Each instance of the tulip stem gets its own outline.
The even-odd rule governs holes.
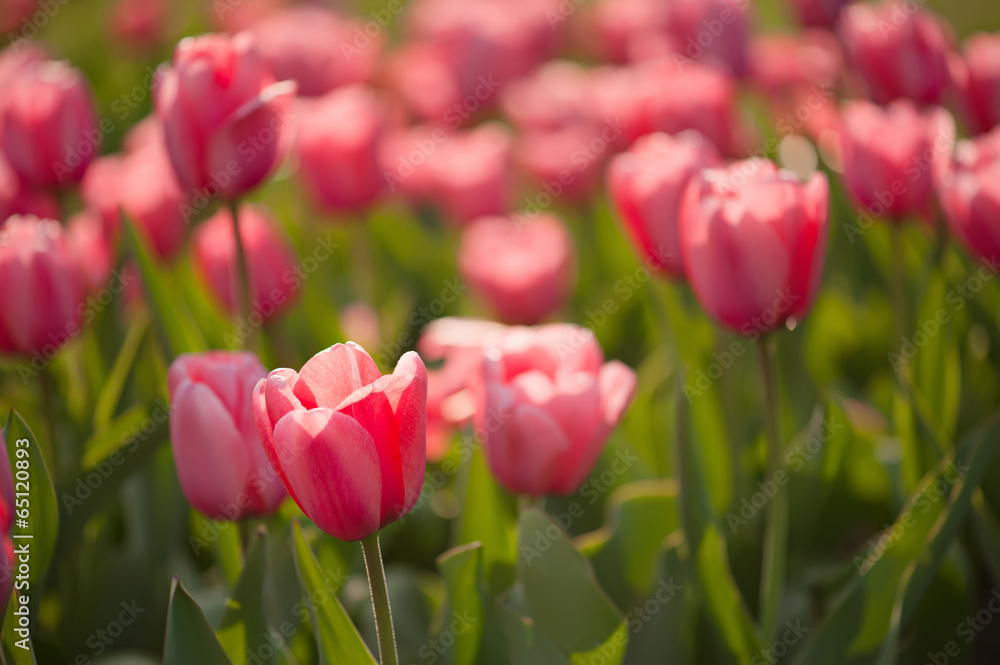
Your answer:
[[[249,320],[251,307],[248,269],[246,256],[241,234],[238,216],[239,212],[239,202],[236,198],[228,200],[228,204],[232,219],[237,257],[238,284],[237,310],[242,316],[247,325],[252,331],[253,327]],[[250,340],[243,340],[245,345]]]
[[[374,613],[381,665],[398,665],[398,658],[396,647],[388,593],[377,532],[361,541],[370,587]]]
[[[760,599],[760,621],[765,640],[771,639],[775,635],[779,607],[784,593],[788,532],[788,496],[784,488],[780,486],[769,504],[764,544]],[[775,339],[771,336],[765,336],[758,345],[760,364],[764,387],[766,433],[768,444],[768,481],[774,481],[780,471],[781,448],[778,423],[778,401],[776,377]]]
[[[891,245],[891,252],[890,281],[892,301],[894,313],[897,343],[901,343],[907,332],[905,292],[904,280],[905,276],[905,260],[902,233],[902,224],[893,221],[890,225]]]

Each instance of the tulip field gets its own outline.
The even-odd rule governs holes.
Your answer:
[[[975,0],[0,0],[0,453],[0,665],[996,665],[1000,658],[1000,3]]]

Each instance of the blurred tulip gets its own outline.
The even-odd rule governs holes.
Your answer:
[[[441,123],[447,112],[453,130],[459,128],[467,119],[455,114],[453,109],[461,104],[462,92],[451,68],[446,50],[443,45],[423,42],[413,42],[406,44],[389,58],[386,68],[386,76],[390,85],[413,113],[430,122]],[[494,90],[483,91],[484,100],[475,102],[475,111],[479,111],[479,106],[490,99]]]
[[[846,102],[842,108],[842,126],[844,181],[849,194],[872,217],[886,216],[897,221],[908,215],[919,215],[930,221],[934,214],[934,183],[947,165],[954,144],[955,128],[951,117],[944,109],[934,108],[921,112],[909,100],[900,100],[884,108],[862,101]]]
[[[239,0],[235,1],[213,2],[210,6],[212,10],[210,16],[213,22],[219,29],[231,34],[249,30],[268,18],[275,15],[289,4],[288,0]]]
[[[433,461],[442,460],[447,454],[456,429],[468,423],[476,412],[476,403],[473,393],[469,390],[470,374],[481,372],[482,356],[480,349],[451,353],[441,369],[428,371],[427,438],[427,458]]]
[[[529,220],[519,221],[497,216],[480,218],[470,223],[463,234],[458,256],[459,270],[476,295],[483,299],[502,321],[509,323],[534,324],[551,314],[565,303],[575,283],[575,258],[572,240],[561,221],[555,216],[543,213]]]
[[[649,269],[660,271],[673,278],[684,278],[684,270],[678,233],[678,221],[683,194],[692,177],[703,169],[721,166],[722,160],[714,146],[699,133],[689,130],[672,137],[658,132],[639,139],[628,152],[615,156],[608,170],[608,184],[610,193],[624,226],[637,250]]]
[[[481,216],[504,214],[508,210],[511,194],[511,158],[512,140],[509,133],[500,125],[488,123],[471,130],[450,135],[447,141],[435,147],[432,157],[428,159],[432,175],[434,194],[446,217],[455,223],[462,224]]]
[[[543,65],[525,77],[512,81],[501,89],[500,102],[506,116],[516,125],[524,129],[543,130],[555,130],[590,119],[587,101],[589,82],[588,72],[579,63],[563,60],[554,60]]]
[[[86,209],[71,217],[68,221],[65,234],[67,243],[76,265],[78,273],[87,293],[94,293],[105,287],[110,279],[114,263],[113,249],[106,233],[103,221],[96,211]]]
[[[306,189],[318,206],[328,211],[360,211],[371,205],[383,189],[384,181],[379,160],[379,143],[385,132],[386,124],[385,113],[373,91],[360,84],[341,88],[315,100],[303,100],[300,112],[297,142],[300,174]]]
[[[648,88],[651,82],[647,80],[645,75],[647,70],[640,67],[606,67],[597,67],[590,71],[587,99],[587,106],[592,122],[598,125],[614,122],[619,124],[623,129],[620,139],[615,142],[614,149],[626,149],[636,138],[651,132],[647,118],[647,104]]]
[[[487,462],[494,476],[509,492],[533,496],[572,493],[581,485],[597,461],[610,433],[617,425],[632,401],[636,386],[636,372],[618,361],[604,363],[603,353],[590,330],[567,324],[554,324],[535,328],[512,328],[505,332],[498,343],[486,349],[483,370],[485,399],[479,418],[486,435],[484,446]]]
[[[102,138],[102,131],[98,129],[93,98],[89,86],[81,73],[64,62],[48,61],[34,61],[26,64],[9,76],[4,84],[4,96],[0,102],[0,143],[13,170],[31,187],[46,187],[76,183],[81,179],[96,153]]]
[[[5,87],[13,76],[32,63],[42,62],[49,59],[47,51],[35,42],[30,41],[14,42],[0,50],[0,85]]]
[[[0,299],[0,353],[40,354],[50,359],[61,346],[80,331],[82,288],[72,256],[58,222],[27,216],[13,216],[0,226],[0,283],[4,288],[4,297]]]
[[[169,3],[165,0],[117,0],[112,12],[111,21],[111,30],[114,37],[132,49],[146,51],[157,48],[164,40],[168,15]]]
[[[631,47],[635,44],[642,41],[649,35],[654,35],[662,39],[668,35],[669,2],[661,0],[599,0],[590,7],[589,22],[592,28],[585,37],[586,41],[582,46],[595,50],[602,59],[620,63],[630,61]]]
[[[367,81],[375,70],[382,47],[381,35],[368,36],[361,22],[342,17],[329,8],[317,5],[296,5],[267,15],[250,29],[257,50],[277,80],[293,80],[298,84],[298,95],[310,97],[323,95],[340,86]]]
[[[753,4],[748,0],[674,0],[667,3],[667,28],[677,52],[686,58],[706,64],[716,64],[727,69],[734,75],[740,77],[748,73],[748,53],[750,22],[749,13]]]
[[[260,206],[242,205],[239,210],[240,235],[247,263],[251,318],[255,312],[264,321],[278,315],[294,302],[297,292],[293,287],[297,278],[294,273],[295,263],[294,255],[279,235],[267,213]],[[211,291],[231,315],[239,311],[239,284],[238,259],[231,213],[227,209],[223,209],[198,226],[193,239],[193,258],[196,269]]]
[[[168,384],[171,402],[170,421],[170,437],[180,485],[189,503],[209,518],[233,520],[268,515],[277,511],[285,496],[284,488],[269,465],[267,456],[258,439],[253,410],[253,393],[255,385],[267,375],[267,371],[252,352],[211,352],[181,355],[171,365],[168,372]]]
[[[970,38],[965,45],[964,58],[954,57],[952,61],[952,77],[957,87],[966,120],[972,133],[979,134],[988,132],[1000,124],[1000,34],[979,34]]]
[[[404,515],[414,506],[423,485],[426,461],[427,372],[421,359],[414,351],[403,354],[391,375],[381,376],[378,367],[365,350],[352,342],[336,345],[312,357],[298,373],[290,369],[276,369],[255,386],[253,406],[259,434],[272,465],[303,512],[325,532],[343,541],[363,540]]]
[[[354,340],[361,340],[357,343],[369,348],[373,348],[379,345],[381,336],[378,313],[368,302],[356,301],[345,305],[340,312],[340,327],[344,337]]]
[[[156,112],[163,125],[170,156],[179,181],[185,190],[197,190],[208,197],[218,195],[231,199],[248,192],[265,180],[282,158],[283,136],[290,130],[295,91],[295,82],[287,81],[276,83],[253,47],[251,35],[241,34],[234,37],[212,34],[182,40],[176,48],[172,67],[164,67],[155,96]]]
[[[832,87],[836,85],[843,68],[841,48],[835,37],[831,33],[821,30],[809,30],[799,35],[763,35],[754,39],[751,49],[751,76],[754,82],[765,94],[772,95],[784,93],[793,88],[805,86]]]
[[[848,4],[851,0],[791,0],[791,4],[802,24],[808,27],[833,28],[839,19],[842,8]]]
[[[52,194],[44,190],[33,189],[25,184],[17,175],[6,161],[2,153],[0,153],[0,223],[12,215],[32,215],[45,219],[56,219],[59,215],[59,208],[57,202]]]
[[[38,0],[0,0],[0,31],[7,33],[17,30],[21,32],[20,38],[27,39],[35,35],[38,29],[30,19],[38,4]]]
[[[956,148],[954,160],[940,180],[939,193],[942,207],[952,230],[974,254],[995,264],[1000,256],[1000,128],[974,140],[960,141]]]
[[[899,98],[908,98],[921,104],[935,104],[940,102],[949,83],[947,60],[951,39],[947,29],[936,15],[920,9],[916,3],[899,0],[884,0],[876,4],[860,2],[847,6],[841,14],[840,34],[849,58],[867,85],[873,100],[882,105]]]
[[[735,163],[725,168],[706,170],[695,176],[687,189],[681,205],[680,240],[686,275],[701,305],[719,322],[742,334],[755,338],[791,319],[800,320],[808,312],[820,286],[828,237],[829,185],[824,175],[816,173],[804,184],[791,172],[781,171],[770,161],[758,158]]]
[[[399,192],[415,205],[423,205],[433,200],[434,176],[429,164],[440,146],[450,140],[450,134],[442,128],[427,125],[389,129],[379,147],[380,163],[389,192]]]
[[[594,192],[599,181],[601,169],[618,137],[616,128],[598,128],[586,122],[551,130],[527,131],[518,138],[514,153],[515,161],[535,182],[539,188],[554,199],[564,199],[576,203],[587,200]]]
[[[106,232],[109,236],[116,234],[120,225],[119,199],[122,191],[121,180],[124,170],[124,156],[117,154],[113,154],[99,157],[92,162],[80,184],[80,195],[86,206],[99,214],[105,226]]]

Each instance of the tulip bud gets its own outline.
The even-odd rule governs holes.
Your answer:
[[[277,233],[267,213],[257,206],[242,205],[239,210],[240,235],[246,258],[252,312],[267,320],[279,314],[294,302],[296,293],[287,277],[294,274],[294,255]],[[230,314],[237,314],[239,306],[240,278],[238,268],[238,259],[231,213],[224,208],[199,226],[193,237],[193,258],[196,269],[211,291]]]
[[[842,145],[845,186],[854,200],[870,215],[876,217],[886,216],[897,221],[907,215],[919,215],[928,220],[934,217],[934,184],[946,166],[951,154],[955,135],[954,122],[948,112],[938,107],[921,112],[909,100],[900,100],[885,108],[863,101],[847,102],[842,107]]]
[[[722,161],[715,147],[699,133],[689,130],[672,137],[659,132],[639,139],[628,152],[620,154],[613,159],[608,170],[608,183],[611,196],[627,231],[638,251],[650,269],[660,271],[673,278],[683,278],[684,274],[678,232],[678,221],[682,197],[691,178],[703,169],[720,166]]]
[[[921,104],[935,104],[940,102],[949,82],[947,59],[951,39],[946,27],[935,15],[920,9],[916,3],[899,0],[884,0],[877,4],[862,2],[851,4],[844,9],[841,16],[840,32],[847,54],[866,84],[874,101],[882,105],[899,98],[908,98]]]
[[[0,353],[18,353],[28,355],[35,351],[49,358],[65,343],[80,331],[80,306],[82,299],[82,288],[71,253],[58,223],[29,216],[13,216],[0,227],[0,284],[4,285],[5,297],[0,298]]]
[[[735,163],[725,168],[704,170],[692,179],[681,204],[680,241],[686,275],[701,305],[719,322],[744,335],[756,337],[792,319],[799,320],[807,313],[819,289],[825,257],[828,233],[829,187],[824,175],[816,173],[804,184],[788,171],[781,171],[770,161],[758,158]]]
[[[965,47],[964,58],[954,57],[953,62],[952,75],[959,93],[967,122],[973,134],[987,133],[1000,123],[1000,35],[992,34],[978,34],[969,39]]]
[[[551,214],[541,214],[533,218],[514,220],[504,217],[483,217],[472,222],[464,231],[459,252],[459,268],[463,277],[478,296],[484,299],[503,322],[533,324],[551,314],[566,302],[575,281],[575,260],[571,238],[560,220]]]
[[[171,404],[170,423],[171,442],[181,487],[190,504],[209,518],[234,520],[271,514],[277,510],[286,495],[281,482],[271,468],[257,435],[252,404],[253,387],[268,373],[251,352],[212,352],[180,355],[169,367],[168,380]]]
[[[486,350],[483,365],[482,407],[477,412],[477,427],[486,432],[484,447],[487,462],[494,476],[509,492],[534,496],[572,493],[583,483],[597,461],[611,431],[616,427],[633,399],[636,386],[636,372],[618,361],[604,363],[603,353],[590,330],[567,324],[556,324],[533,328],[510,328]]]
[[[89,86],[81,73],[64,62],[38,61],[27,63],[6,80],[3,100],[0,104],[0,143],[13,170],[28,184],[36,188],[71,184],[80,181],[99,148],[103,134],[97,127],[94,102]]]
[[[329,211],[359,211],[371,205],[380,193],[384,184],[379,161],[379,142],[383,136],[386,124],[385,115],[374,93],[367,86],[353,85],[336,90],[316,100],[302,100],[297,140],[300,174],[307,191],[320,207]]]
[[[234,37],[215,34],[183,39],[177,46],[172,67],[163,68],[155,96],[156,112],[163,125],[171,161],[184,190],[196,190],[207,196],[237,197],[251,190],[264,181],[283,157],[282,150],[286,142],[282,138],[289,130],[295,95],[295,83],[290,81],[276,83],[252,45],[251,36],[242,33]]]
[[[437,147],[430,164],[437,200],[446,217],[460,225],[481,216],[504,214],[508,209],[510,197],[511,161],[512,140],[508,132],[499,125],[485,124],[469,131],[452,134],[447,141]]]
[[[995,263],[1000,257],[1000,128],[977,139],[959,142],[956,148],[954,160],[940,180],[939,193],[941,204],[952,230],[972,252],[984,259]]]
[[[403,355],[392,374],[382,376],[372,358],[359,346],[349,341],[321,352],[308,361],[299,373],[289,369],[276,369],[255,386],[253,406],[259,434],[271,462],[293,499],[310,519],[325,532],[344,541],[362,540],[406,514],[415,505],[423,484],[426,462],[427,372],[419,356],[411,351]]]

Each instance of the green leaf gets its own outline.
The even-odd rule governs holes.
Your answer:
[[[888,539],[886,544],[876,549],[870,546],[853,558],[860,575],[840,597],[821,626],[811,635],[794,662],[803,665],[816,665],[869,662],[889,637],[911,618],[931,581],[937,568],[968,513],[973,492],[977,488],[1000,437],[999,419],[995,415],[986,425],[970,435],[956,453],[947,457],[921,480],[892,526],[871,540]],[[952,488],[946,499],[941,494],[941,487]]]
[[[480,543],[473,543],[447,551],[437,558],[438,567],[445,579],[448,595],[448,608],[447,617],[458,615],[470,620],[469,629],[455,635],[454,658],[454,665],[472,665],[475,661],[479,649],[483,628],[484,613],[483,609],[482,568],[482,548]]]
[[[513,503],[496,482],[487,467],[481,446],[475,446],[466,474],[463,507],[457,529],[456,546],[479,542],[482,546],[482,563],[485,579],[490,590],[496,593],[508,587],[513,582],[517,548]]]
[[[17,505],[14,522],[11,533],[15,548],[27,546],[31,554],[31,569],[28,577],[33,599],[40,598],[43,581],[48,570],[59,534],[59,509],[52,481],[36,438],[30,428],[16,411],[11,410],[3,437],[15,483],[14,487],[16,503],[27,498],[28,506]]]
[[[195,663],[202,665],[231,665],[225,652],[219,643],[202,611],[180,582],[179,577],[175,576],[173,580],[167,615],[163,665],[188,665]]]
[[[173,358],[180,354],[206,350],[206,345],[188,311],[176,297],[167,282],[165,275],[152,256],[141,233],[137,232],[131,221],[123,213],[122,218],[126,236],[131,252],[137,261],[141,275],[143,287],[147,295],[154,322],[161,336],[169,357]]]
[[[621,615],[598,584],[588,560],[574,549],[567,534],[548,515],[537,509],[531,508],[522,512],[519,527],[518,577],[522,584],[530,615],[541,631],[568,656],[581,656],[602,649],[606,663],[620,663],[624,655],[627,642],[627,631]]]
[[[81,461],[84,470],[92,469],[102,460],[108,457],[125,446],[129,441],[129,433],[140,427],[150,413],[144,405],[137,404],[118,415],[111,421],[104,424],[100,429],[96,429],[92,436],[83,443],[83,457]]]
[[[114,415],[127,379],[135,362],[141,342],[148,327],[148,317],[144,315],[138,315],[129,328],[117,357],[109,373],[103,377],[103,384],[94,408],[93,429],[98,431],[106,427]]]
[[[915,379],[916,390],[926,404],[924,412],[934,416],[934,426],[941,441],[950,441],[954,435],[957,421],[961,394],[961,362],[949,305],[946,300],[948,289],[939,271],[935,271],[930,278],[922,300],[917,326],[911,337],[915,343],[926,340],[916,351],[915,362]]]
[[[303,535],[300,524],[295,520],[293,530],[296,567],[303,590],[312,601],[308,606],[317,641],[321,663],[325,665],[377,665],[376,661],[351,621],[336,595],[336,582],[325,578],[317,561]]]

